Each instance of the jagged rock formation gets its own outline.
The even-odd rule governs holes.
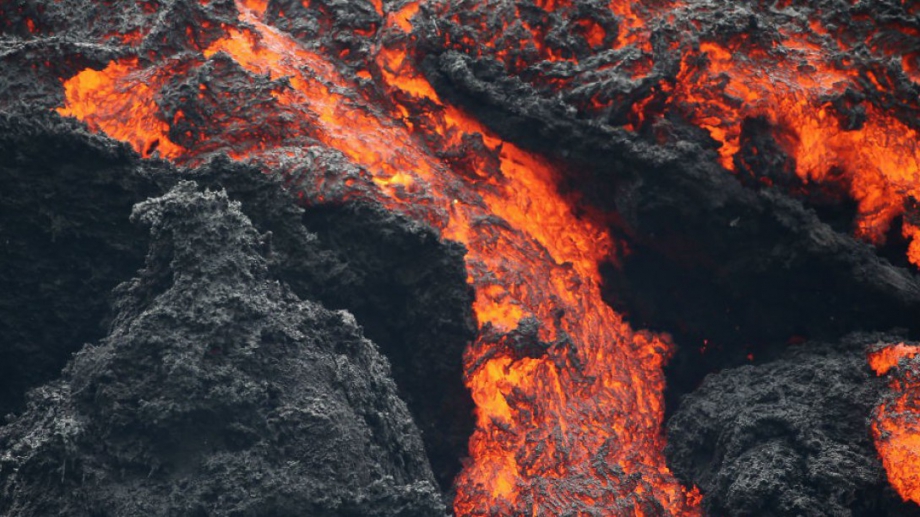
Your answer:
[[[475,331],[471,314],[472,293],[465,282],[464,247],[439,239],[432,229],[368,204],[299,208],[275,177],[262,174],[257,168],[219,158],[198,169],[182,170],[159,160],[141,160],[127,147],[86,132],[79,125],[45,113],[28,117],[0,116],[0,264],[0,306],[5,316],[0,321],[0,415],[22,411],[24,392],[56,378],[72,353],[104,337],[112,303],[111,290],[141,267],[150,236],[127,220],[132,204],[163,192],[185,177],[213,189],[226,189],[261,233],[271,233],[272,251],[265,259],[272,276],[286,282],[298,296],[354,313],[367,334],[389,357],[401,396],[424,431],[425,445],[442,488],[448,487],[459,468],[472,425],[472,402],[461,380],[461,353]]]
[[[300,297],[315,300],[332,309],[346,309],[354,314],[368,336],[390,360],[400,393],[423,432],[426,449],[441,487],[448,489],[459,469],[472,428],[472,400],[462,382],[462,352],[476,334],[472,313],[473,290],[466,284],[463,245],[441,239],[433,229],[376,205],[365,203],[330,204],[300,209],[277,182],[254,167],[219,159],[189,173],[197,182],[227,189],[232,198],[241,200],[243,210],[261,232],[272,232],[272,253],[268,258],[270,270]]]
[[[151,227],[151,248],[140,276],[118,287],[117,313],[107,338],[80,351],[67,367],[61,380],[31,392],[27,412],[0,432],[0,447],[4,452],[0,466],[0,513],[11,515],[435,515],[444,510],[417,431],[389,376],[389,365],[373,344],[363,337],[352,315],[300,299],[270,275],[266,258],[271,246],[268,236],[259,234],[236,204],[222,192],[200,191],[194,182],[181,182],[166,195],[136,205],[132,218]]]
[[[918,509],[901,503],[888,484],[870,436],[868,417],[884,391],[884,382],[873,375],[865,362],[866,345],[892,340],[892,336],[853,334],[836,344],[810,342],[793,348],[773,362],[730,369],[708,376],[700,387],[685,398],[681,406],[668,422],[668,456],[671,467],[686,481],[698,485],[704,495],[704,503],[710,515],[757,516],[801,515],[818,516],[852,516],[919,515]]]

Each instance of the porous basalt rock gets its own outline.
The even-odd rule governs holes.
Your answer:
[[[158,168],[154,161],[141,165],[129,148],[110,139],[89,134],[79,124],[46,114],[33,114],[28,117],[0,115],[0,315],[0,416],[23,409],[25,391],[56,378],[71,354],[86,342],[96,341],[105,335],[102,323],[109,310],[109,293],[117,284],[129,278],[142,266],[147,246],[145,232],[127,221],[132,205],[160,191],[151,170]]]
[[[164,161],[140,159],[128,146],[87,132],[82,125],[48,112],[0,116],[0,264],[0,368],[0,416],[24,410],[24,392],[57,378],[67,361],[84,343],[102,340],[111,317],[112,289],[142,268],[150,234],[127,220],[133,203],[164,193],[182,179],[192,179],[202,187],[227,191],[261,234],[270,234],[270,252],[264,256],[270,275],[286,283],[301,298],[314,300],[331,309],[346,309],[356,316],[365,333],[388,356],[397,385],[423,435],[425,446],[441,488],[448,489],[459,468],[472,427],[472,400],[462,382],[462,352],[474,334],[471,289],[466,284],[463,246],[441,239],[433,229],[366,203],[331,206],[299,206],[278,175],[267,175],[255,165],[235,162],[219,156],[196,169],[181,169]],[[298,174],[309,177],[317,172],[305,169]]]
[[[60,380],[31,392],[26,413],[0,431],[0,513],[7,515],[439,515],[444,510],[417,431],[390,377],[387,362],[346,311],[330,311],[313,302],[302,300],[270,275],[264,255],[271,252],[268,240],[223,192],[200,191],[193,182],[181,182],[166,195],[136,205],[132,218],[151,227],[151,243],[146,265],[138,277],[117,287],[116,317],[106,338],[81,350],[69,364]]]

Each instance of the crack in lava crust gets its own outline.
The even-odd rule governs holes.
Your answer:
[[[455,512],[460,515],[555,515],[559,514],[698,515],[699,493],[680,486],[664,463],[662,433],[664,376],[661,368],[672,348],[667,338],[633,330],[601,300],[598,262],[615,259],[619,246],[596,220],[573,213],[573,200],[563,197],[555,187],[559,175],[549,163],[501,140],[463,112],[442,102],[414,63],[411,19],[420,6],[412,2],[386,16],[378,29],[375,59],[356,73],[363,85],[343,74],[332,56],[306,47],[262,20],[268,4],[252,0],[237,2],[239,25],[223,27],[225,35],[193,55],[183,54],[145,66],[133,58],[115,61],[102,71],[86,70],[65,81],[66,104],[58,112],[82,119],[92,128],[128,142],[144,156],[158,154],[184,164],[200,163],[211,153],[225,152],[237,159],[259,160],[267,170],[287,172],[307,148],[333,149],[360,171],[339,182],[328,182],[320,171],[295,185],[306,203],[365,197],[432,224],[446,237],[466,244],[469,281],[475,288],[480,337],[465,353],[466,381],[477,407],[477,427],[471,439],[468,462],[456,481]],[[204,75],[196,86],[195,70],[237,70],[237,87],[261,87],[262,101],[248,113],[199,115],[189,106],[227,101],[233,94]],[[167,114],[158,102],[159,91],[187,77],[185,102]],[[246,114],[272,110],[273,123],[262,126]],[[199,131],[175,129],[196,124],[226,125]]]

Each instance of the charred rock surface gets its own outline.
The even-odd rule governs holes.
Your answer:
[[[904,504],[889,486],[871,439],[868,418],[885,389],[883,381],[872,374],[866,363],[866,346],[893,339],[887,335],[853,334],[834,344],[812,342],[791,348],[775,361],[731,369],[707,376],[701,387],[686,397],[679,410],[668,420],[668,463],[683,480],[696,484],[704,494],[704,505],[711,515],[818,515],[837,516],[919,515],[917,507]]]
[[[401,398],[407,403],[420,428],[436,476],[443,489],[448,489],[458,471],[472,427],[472,399],[462,383],[462,353],[475,334],[472,310],[473,292],[466,282],[464,247],[442,239],[429,227],[367,202],[317,206],[301,210],[275,180],[251,166],[218,160],[190,173],[198,183],[226,189],[261,232],[271,232],[271,253],[268,257],[270,270],[302,298],[315,299],[331,309],[346,309],[354,314],[366,334],[389,358]]]
[[[347,312],[327,310],[315,303],[299,299],[289,288],[271,277],[264,253],[268,242],[224,192],[200,191],[193,182],[181,182],[166,195],[136,205],[131,218],[150,226],[151,244],[145,267],[136,278],[119,286],[116,314],[108,336],[78,353],[67,367],[61,380],[31,392],[28,409],[17,421],[0,430],[3,451],[0,510],[9,515],[199,515],[436,515],[444,511],[417,430],[389,375],[389,365]]]
[[[462,353],[476,335],[472,312],[473,291],[466,283],[465,250],[460,244],[441,241],[432,229],[379,207],[366,204],[350,204],[342,207],[329,206],[312,209],[305,215],[304,225],[334,252],[338,263],[349,265],[345,273],[327,277],[317,291],[316,298],[329,307],[346,307],[356,315],[368,337],[378,344],[393,364],[393,374],[401,394],[419,423],[436,477],[446,490],[459,472],[473,426],[473,404],[468,390],[462,383],[463,374]],[[302,284],[292,279],[290,283],[296,291]]]

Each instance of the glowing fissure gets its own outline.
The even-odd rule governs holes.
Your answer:
[[[664,376],[661,368],[672,347],[663,337],[633,330],[601,300],[598,262],[615,259],[617,247],[601,224],[573,214],[571,202],[556,191],[557,172],[547,162],[495,137],[473,118],[442,102],[414,64],[408,33],[418,4],[412,3],[386,17],[385,40],[362,77],[373,77],[389,105],[376,106],[320,52],[306,49],[280,31],[259,21],[266,2],[238,2],[241,22],[191,60],[140,66],[136,60],[113,61],[103,72],[87,70],[65,81],[66,105],[59,110],[132,145],[145,156],[157,153],[184,163],[195,163],[221,150],[238,159],[256,158],[270,169],[281,169],[300,136],[340,151],[370,175],[374,190],[353,192],[428,221],[447,237],[466,244],[469,279],[476,290],[475,309],[481,330],[479,339],[468,348],[466,382],[477,406],[477,428],[469,444],[470,461],[457,480],[456,514],[460,515],[554,514],[563,509],[625,515],[698,515],[699,493],[682,488],[664,465],[662,433]],[[245,120],[233,119],[229,148],[212,139],[178,144],[169,139],[169,126],[157,110],[156,91],[174,74],[226,55],[250,74],[268,75],[283,129],[248,127]],[[518,336],[528,343],[523,352],[511,344]],[[202,83],[199,95],[214,94]],[[185,116],[180,109],[173,116],[173,123]],[[461,156],[454,170],[446,165]]]

